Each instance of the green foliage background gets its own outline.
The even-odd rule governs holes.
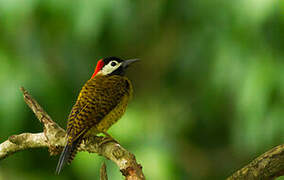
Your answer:
[[[0,141],[2,142],[11,135],[26,132],[40,132],[43,128],[23,101],[19,87],[24,86],[39,102],[57,123],[65,127],[67,116],[84,82],[90,78],[98,59],[107,56],[118,56],[124,58],[139,58],[143,60],[129,69],[128,77],[133,81],[135,94],[125,116],[115,125],[109,131],[121,144],[136,155],[137,159],[143,166],[147,179],[163,180],[172,179],[223,179],[262,153],[284,141],[284,60],[283,36],[284,28],[284,1],[274,0],[231,0],[203,1],[185,0],[181,1],[161,0],[150,1],[118,0],[60,0],[39,1],[35,0],[0,0]],[[98,179],[100,165],[106,160],[109,179],[122,179],[119,169],[111,162],[94,154],[79,153],[70,167],[65,168],[60,177],[53,174],[59,157],[50,157],[46,149],[34,149],[14,154],[0,163],[0,179],[20,179],[24,180],[43,179]]]

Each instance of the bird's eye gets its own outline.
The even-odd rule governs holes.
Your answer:
[[[111,62],[111,66],[114,66],[118,63],[115,62]]]

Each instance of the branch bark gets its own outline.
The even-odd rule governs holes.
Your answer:
[[[2,160],[16,152],[21,151],[26,149],[47,147],[49,149],[50,155],[56,155],[60,153],[62,149],[66,142],[66,131],[57,124],[50,117],[30,94],[23,88],[20,88],[24,95],[24,99],[27,104],[32,110],[36,116],[43,125],[43,132],[39,133],[26,133],[15,135],[10,136],[7,140],[0,144],[0,160]],[[145,179],[144,175],[142,171],[142,166],[137,163],[135,156],[124,148],[117,142],[109,142],[101,144],[104,139],[103,137],[93,137],[82,143],[79,148],[79,151],[87,151],[90,153],[97,153],[109,159],[115,163],[119,168],[123,176],[128,180],[143,180]]]
[[[269,180],[277,178],[275,177],[283,176],[284,174],[284,144],[271,149],[260,156],[258,157],[247,165],[233,174],[233,175],[226,179],[229,180],[248,180],[246,179],[253,180]]]
[[[36,116],[43,125],[43,132],[39,133],[25,133],[10,136],[7,140],[0,144],[0,160],[2,160],[16,152],[21,151],[26,149],[47,147],[49,149],[50,155],[56,155],[60,153],[66,142],[66,132],[57,124],[50,117],[35,100],[29,94],[24,88],[20,88],[24,95],[24,99],[27,104],[32,110]],[[118,143],[116,142],[108,142],[100,145],[104,138],[102,137],[93,137],[82,143],[79,148],[79,151],[86,151],[90,153],[97,153],[114,162],[118,167],[127,180],[144,180],[145,178],[142,170],[142,166],[138,164],[133,154],[129,152]],[[240,180],[244,179],[257,180],[261,179],[268,180],[284,175],[284,145],[280,145],[266,152],[241,169],[235,172],[234,174],[227,178],[227,180],[233,180],[237,179]],[[105,171],[105,167],[102,167],[102,175]]]

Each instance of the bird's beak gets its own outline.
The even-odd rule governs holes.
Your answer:
[[[125,69],[131,64],[140,60],[141,59],[131,59],[127,60],[124,60],[122,65],[124,69]]]

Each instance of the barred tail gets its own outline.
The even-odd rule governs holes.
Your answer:
[[[71,145],[69,144],[66,145],[63,150],[60,156],[57,166],[56,170],[56,174],[59,174],[64,166],[66,165],[64,164],[70,164],[71,162],[74,158],[76,154],[78,146],[79,146],[82,141],[82,139],[81,138],[77,138]]]

